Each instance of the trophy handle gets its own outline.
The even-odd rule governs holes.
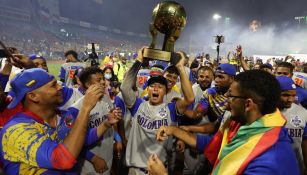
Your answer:
[[[151,23],[149,28],[152,39],[152,41],[150,45],[150,48],[155,49],[155,48],[157,41],[157,36],[158,32],[156,28],[155,28],[153,23]]]

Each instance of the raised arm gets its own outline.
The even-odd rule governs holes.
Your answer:
[[[244,59],[242,52],[242,48],[239,44],[239,47],[238,45],[236,51],[237,51],[236,55],[237,59],[241,59],[240,60],[241,65],[244,70],[245,71],[250,70],[249,66],[248,65]]]
[[[196,135],[188,132],[182,129],[177,127],[178,126],[161,126],[158,131],[156,137],[158,141],[162,141],[166,139],[167,139],[168,136],[172,136],[172,135],[179,139],[183,141],[187,144],[193,148],[197,147],[196,146]]]
[[[78,116],[75,121],[73,127],[69,133],[65,138],[63,142],[69,151],[73,156],[73,157],[77,158],[84,144],[85,138],[87,134],[87,129],[89,117],[90,112],[97,102],[103,95],[103,90],[104,90],[103,86],[99,85],[93,85],[88,89],[84,98],[83,104],[80,111],[79,110]]]
[[[136,100],[136,96],[132,88],[137,80],[137,74],[139,70],[141,67],[143,60],[143,53],[144,47],[138,51],[138,56],[135,62],[132,67],[128,70],[121,86],[122,95],[127,108],[132,108]]]
[[[183,99],[179,99],[176,103],[176,108],[179,113],[182,114],[186,111],[189,105],[193,103],[194,99],[194,95],[191,84],[185,72],[184,63],[184,57],[183,53],[179,52],[181,59],[176,65],[176,67],[179,73],[180,77],[181,84],[181,88],[183,92]]]

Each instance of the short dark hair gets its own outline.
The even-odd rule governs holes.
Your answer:
[[[290,73],[292,74],[294,69],[294,66],[290,63],[286,62],[282,62],[276,65],[278,66],[275,68],[282,67],[289,68],[290,69]]]
[[[273,113],[276,109],[278,105],[280,99],[281,93],[281,91],[279,83],[275,77],[269,73],[265,71],[257,70],[251,70],[238,74],[235,78],[235,80],[238,84],[239,90],[242,95],[243,96],[251,98],[257,103],[260,109],[261,114],[263,115],[271,113]]]
[[[81,73],[79,78],[81,83],[84,85],[90,80],[91,75],[98,73],[102,74],[103,76],[103,72],[100,68],[94,67],[88,67],[84,69]]]
[[[190,66],[190,69],[198,68],[199,66],[199,62],[195,59],[194,59]]]
[[[172,66],[168,66],[164,71],[163,74],[167,72],[171,74],[174,74],[179,75],[179,73],[177,69],[174,65],[170,65]]]
[[[214,76],[214,72],[213,69],[207,66],[202,66],[197,70],[197,74],[198,74],[200,70],[207,71],[211,71]]]
[[[273,70],[272,69],[274,68],[269,64],[261,64],[259,68],[261,70],[265,69],[265,68]]]
[[[78,59],[78,53],[76,51],[72,50],[67,50],[69,51],[66,51],[64,55],[65,55],[66,58],[68,55],[72,55],[77,61]]]

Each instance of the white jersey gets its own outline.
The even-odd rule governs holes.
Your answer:
[[[110,128],[105,132],[103,136],[103,140],[98,143],[93,147],[90,150],[91,152],[105,160],[108,166],[109,170],[104,173],[102,173],[106,175],[110,174],[111,164],[112,166],[113,152],[113,144],[114,132],[112,128]],[[111,104],[103,99],[98,102],[97,102],[96,106],[92,109],[90,113],[88,127],[91,128],[95,128],[97,127],[106,120],[108,119],[108,115],[109,111],[114,107],[110,105]],[[93,166],[89,161],[85,160],[83,165],[82,167],[81,174],[100,174],[95,172],[95,170]],[[70,108],[69,109],[73,114],[77,112],[74,111],[78,111],[81,109],[84,98],[82,98],[79,100]]]
[[[294,71],[293,76],[292,78],[296,85],[297,85],[305,89],[307,89],[307,74],[305,73],[299,72],[295,72]]]
[[[10,73],[9,79],[6,86],[4,90],[4,92],[9,92],[11,89],[10,83],[13,78],[19,73],[24,69],[22,69],[18,68],[14,66],[13,66],[11,71],[11,75]]]
[[[174,99],[172,98],[178,97],[182,97],[181,94],[172,89],[171,91],[166,94],[165,95],[163,99],[163,102],[165,103],[169,103]]]
[[[302,142],[302,140],[307,139],[307,130],[306,126],[307,118],[307,111],[302,107],[293,103],[290,108],[285,109],[280,112],[286,117],[287,121],[286,127],[288,131],[289,136],[293,139],[293,143],[292,146],[296,155],[297,159],[298,159],[301,170],[304,170],[304,164],[301,146]]]
[[[64,63],[61,67],[60,73],[59,76],[60,79],[64,79],[66,86],[71,87],[73,87],[73,80],[75,71],[80,68],[84,68],[86,67],[86,63],[82,62],[67,62],[69,63]]]
[[[161,161],[165,162],[167,158],[167,149],[172,147],[172,141],[171,137],[163,142],[158,142],[156,139],[156,133],[158,129],[162,126],[176,125],[176,114],[175,103],[163,103],[157,106],[150,105],[148,101],[143,101],[140,99],[138,97],[134,105],[130,110],[133,117],[132,120],[132,125],[127,145],[126,154],[125,160],[128,167],[132,167],[141,168],[147,169],[147,163],[148,157],[152,154],[157,154]]]
[[[70,107],[76,102],[84,96],[84,91],[79,88],[69,88],[64,86],[62,90],[63,100],[64,98],[64,105],[63,103],[60,107],[61,110],[66,110]]]

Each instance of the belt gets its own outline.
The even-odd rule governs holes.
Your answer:
[[[146,174],[148,174],[148,170],[147,170],[144,168],[134,167],[130,167],[133,168],[137,169]]]

